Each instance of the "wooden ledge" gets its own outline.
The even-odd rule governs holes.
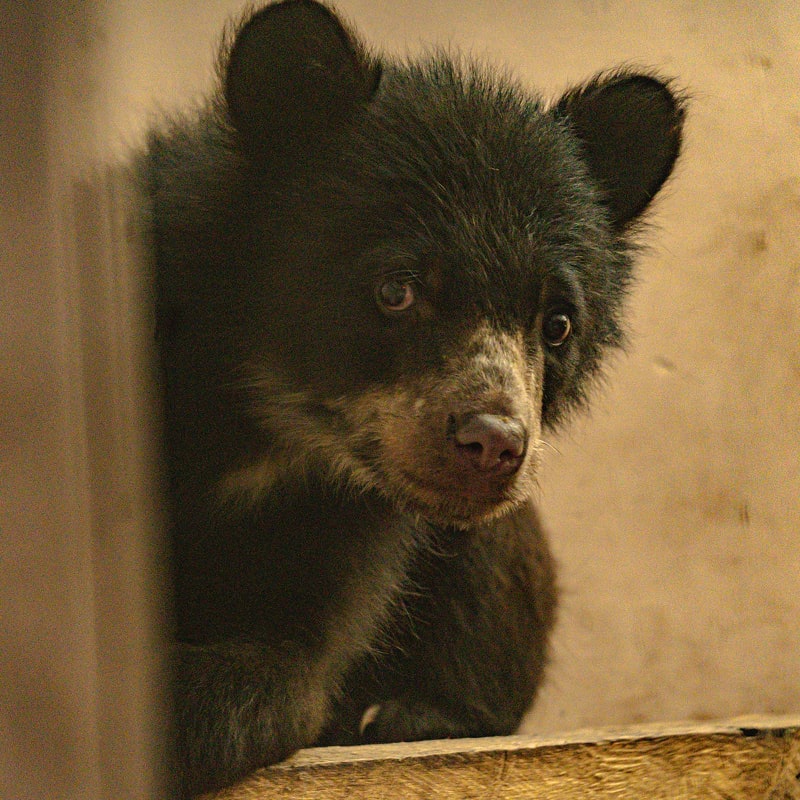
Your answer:
[[[283,798],[310,800],[586,800],[618,798],[665,800],[800,800],[800,716],[784,717],[746,717],[718,723],[646,725],[574,732],[562,736],[471,739],[366,746],[318,748],[301,751],[285,762],[257,772],[238,785],[215,795],[215,800],[279,800]]]

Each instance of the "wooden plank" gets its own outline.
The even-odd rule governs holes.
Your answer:
[[[303,750],[285,762],[257,772],[238,785],[215,795],[215,800],[277,800],[285,799],[322,800],[503,800],[604,800],[612,798],[643,798],[661,800],[800,800],[800,717],[750,718],[705,725],[653,725],[598,731],[583,731],[560,737],[510,737]]]

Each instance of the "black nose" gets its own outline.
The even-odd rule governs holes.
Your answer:
[[[522,422],[517,419],[488,414],[467,415],[459,421],[453,414],[448,421],[455,445],[462,458],[468,460],[473,467],[482,471],[503,474],[511,474],[519,468],[524,458],[527,445],[527,432]]]

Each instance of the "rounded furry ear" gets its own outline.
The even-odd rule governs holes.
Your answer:
[[[248,149],[263,150],[299,139],[306,142],[323,136],[347,117],[357,103],[367,100],[377,85],[380,74],[378,64],[370,59],[356,40],[328,7],[312,0],[286,0],[265,7],[248,18],[236,34],[228,55],[224,79],[224,97],[230,119]]]
[[[649,75],[623,72],[597,78],[586,85],[567,92],[555,106],[555,115],[567,118],[572,131],[580,141],[591,173],[604,193],[613,224],[620,230],[641,214],[669,176],[680,151],[684,110],[682,101],[673,94],[665,83]]]

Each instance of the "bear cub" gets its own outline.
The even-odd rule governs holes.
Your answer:
[[[661,79],[627,70],[601,75],[549,105],[488,67],[442,51],[409,62],[379,57],[365,48],[330,7],[310,0],[286,0],[252,12],[228,35],[220,57],[220,86],[204,108],[165,123],[151,134],[141,162],[156,264],[157,332],[163,378],[174,610],[174,768],[180,797],[216,790],[305,746],[513,733],[541,681],[555,608],[553,569],[533,502],[543,436],[583,402],[607,350],[621,345],[637,221],[672,170],[681,142],[682,103]]]

